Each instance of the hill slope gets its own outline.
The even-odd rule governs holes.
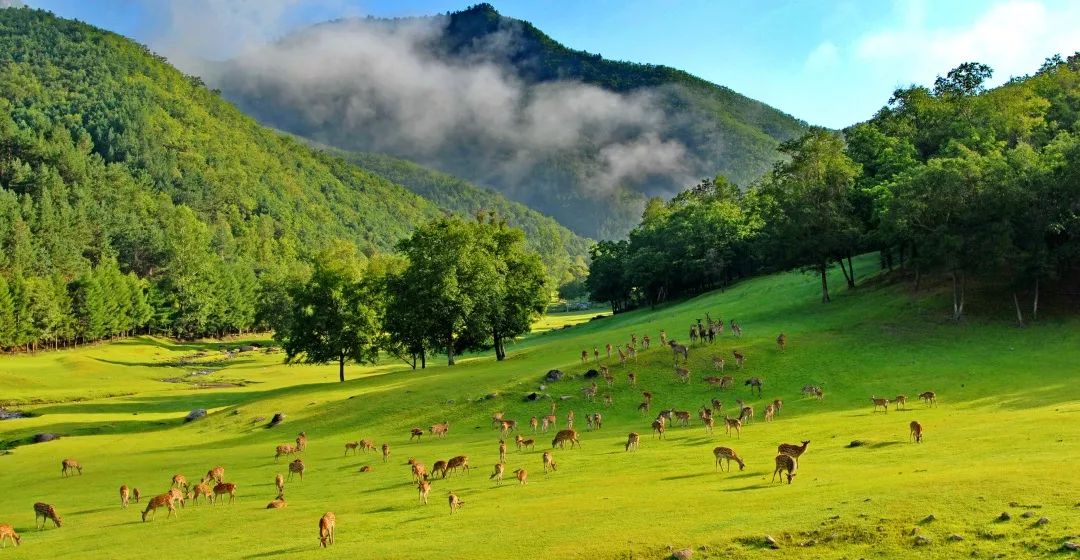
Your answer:
[[[393,363],[351,370],[347,384],[336,383],[334,367],[282,366],[279,354],[246,353],[221,361],[220,344],[180,344],[154,339],[0,361],[4,399],[62,401],[89,395],[96,399],[31,406],[37,417],[0,422],[0,440],[22,439],[39,432],[71,434],[56,442],[19,447],[0,459],[0,518],[24,534],[20,558],[92,557],[143,558],[146,551],[129,543],[155,539],[161,559],[211,554],[221,557],[321,557],[314,524],[324,511],[336,512],[338,553],[391,559],[447,556],[478,558],[662,558],[670,546],[695,548],[695,558],[760,559],[766,533],[778,540],[785,558],[902,557],[915,548],[914,528],[930,542],[917,550],[925,557],[1055,557],[1064,536],[1080,531],[1076,491],[1060,482],[1062,468],[1078,457],[1080,387],[1075,382],[1080,330],[1075,318],[1045,321],[1023,330],[1007,324],[940,320],[939,301],[912,298],[904,288],[881,283],[839,294],[829,306],[816,303],[816,277],[781,273],[652,312],[632,312],[520,340],[504,363],[484,355],[415,372]],[[177,518],[140,523],[138,506],[118,508],[116,489],[121,483],[140,488],[145,496],[165,491],[174,472],[195,478],[216,464],[239,489],[237,503],[186,507]],[[612,407],[583,401],[581,349],[627,341],[632,333],[654,337],[654,347],[627,366],[602,358],[615,375]],[[671,352],[655,346],[658,330],[680,334],[705,311],[741,322],[745,335],[690,349],[691,384],[679,383],[671,370]],[[553,434],[533,434],[526,421],[549,412],[549,402],[522,399],[553,366],[576,376],[541,389],[558,400],[559,428],[570,410],[576,410],[581,449],[554,449],[558,470],[544,475],[540,458]],[[521,436],[537,440],[536,449],[509,447],[506,470],[528,469],[529,485],[488,480],[500,437],[488,421],[499,410],[522,423]],[[273,459],[273,448],[303,430],[309,436],[305,479],[286,482],[287,509],[263,511],[276,492],[271,481],[286,465]],[[420,505],[405,461],[411,456],[427,464],[464,453],[476,472],[434,479],[430,505]],[[717,397],[730,415],[739,398],[755,408],[757,418],[736,437],[719,428],[707,435],[693,411]],[[792,485],[770,483],[777,443],[811,440]],[[748,355],[734,389],[720,392],[702,381],[712,372],[711,355],[729,356],[734,348]],[[671,427],[662,441],[650,435],[652,415],[664,407],[692,411],[691,427]],[[219,370],[204,383],[251,382],[243,387],[198,388],[155,380],[207,367]],[[39,500],[54,504],[65,518],[61,529],[33,530],[30,505]],[[361,438],[391,445],[389,463],[374,453],[344,456],[343,443]],[[734,447],[746,462],[745,471],[716,472],[713,447]],[[870,395],[908,395],[907,409],[871,412]],[[409,441],[408,428],[447,421],[449,436]],[[54,465],[65,456],[82,460],[84,475],[61,480]],[[763,406],[777,397],[785,402],[775,422],[762,422]],[[909,443],[908,423],[916,419],[927,428],[923,444]],[[764,395],[751,394],[740,382],[751,375],[764,378]],[[824,387],[825,400],[803,398],[799,389],[810,382]],[[445,497],[451,490],[467,502],[462,511],[450,516]],[[184,425],[180,418],[196,407],[211,409],[207,419]],[[655,393],[651,415],[636,412],[644,389]],[[603,429],[585,430],[584,414],[602,412]],[[925,389],[937,391],[937,405],[929,408],[914,397]],[[630,430],[643,435],[639,451],[623,451]],[[279,410],[288,417],[276,430],[262,427]],[[774,339],[779,330],[789,335],[787,351],[777,351]],[[626,384],[629,370],[638,373],[638,387]],[[123,391],[134,395],[101,399],[103,394]],[[1012,521],[994,521],[1003,510],[1011,513]],[[863,257],[856,265],[869,268],[876,259]]]
[[[639,216],[645,196],[670,195],[706,176],[721,174],[743,185],[765,172],[776,158],[775,146],[805,130],[805,123],[725,88],[668,67],[614,61],[563,46],[527,22],[504,17],[487,3],[443,16],[391,20],[349,19],[313,26],[257,52],[204,72],[208,79],[246,111],[272,126],[348,150],[387,153],[422,163],[496,189],[553,217],[577,232],[595,238],[624,236]]]

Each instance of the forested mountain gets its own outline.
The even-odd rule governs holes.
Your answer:
[[[444,213],[441,207],[390,181],[258,124],[203,85],[200,79],[181,74],[160,57],[123,37],[38,10],[0,8],[0,349],[103,338],[149,325],[158,331],[184,336],[245,330],[258,325],[256,302],[304,269],[306,256],[345,239],[367,254],[390,249],[418,225]],[[573,262],[565,248],[579,249],[582,242],[543,223],[529,240],[559,253],[546,255],[553,275],[562,274]],[[475,210],[463,201],[452,208]],[[512,216],[527,222],[537,216]]]
[[[596,238],[624,236],[637,220],[647,197],[671,195],[703,178],[719,174],[744,185],[766,172],[777,158],[777,145],[804,132],[805,123],[752,99],[670,67],[614,61],[563,46],[529,23],[503,16],[487,3],[463,11],[435,17],[394,19],[347,19],[313,26],[226,64],[209,65],[198,72],[246,111],[272,126],[346,150],[392,154],[492,187],[556,219],[580,234]]]

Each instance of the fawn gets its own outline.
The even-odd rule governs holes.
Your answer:
[[[431,487],[431,483],[427,480],[420,480],[417,484],[420,503],[427,506],[428,500],[428,495],[430,491]]]
[[[321,546],[325,548],[329,545],[334,543],[336,519],[335,515],[331,512],[325,512],[318,522],[319,539]]]
[[[785,470],[787,475],[788,484],[791,484],[793,477],[797,474],[798,462],[796,458],[786,454],[778,454],[775,458],[775,469],[773,475],[772,482],[775,482],[777,474],[781,474],[781,482],[783,482],[783,475]]]
[[[16,547],[20,545],[21,541],[21,538],[11,525],[7,524],[0,524],[0,547],[6,547],[7,540],[10,540]]]
[[[745,466],[744,462],[733,449],[726,447],[716,447],[713,451],[715,458],[715,468],[722,471],[721,460],[726,460],[727,471],[730,472],[730,462],[733,460],[737,462],[740,468],[740,471],[744,470]]]

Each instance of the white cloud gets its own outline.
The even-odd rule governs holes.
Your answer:
[[[814,71],[824,70],[833,66],[837,63],[838,59],[839,51],[836,45],[832,42],[827,40],[819,44],[808,56],[805,62],[806,69]]]
[[[932,27],[927,25],[925,7],[919,1],[898,5],[898,25],[866,34],[856,42],[855,52],[858,59],[883,66],[900,81],[927,83],[963,62],[974,61],[990,65],[995,71],[995,82],[1000,83],[1011,76],[1027,74],[1035,71],[1046,57],[1056,54],[1068,55],[1080,48],[1080,3],[1064,3],[1062,10],[1050,11],[1041,0],[1008,0],[993,5],[968,25],[961,27]]]

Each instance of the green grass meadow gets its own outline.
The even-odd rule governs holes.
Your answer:
[[[36,416],[0,422],[0,441],[21,443],[40,431],[66,435],[55,442],[17,445],[0,457],[0,523],[11,523],[22,536],[22,547],[0,550],[3,558],[321,558],[316,523],[325,510],[337,514],[336,554],[353,558],[665,558],[674,549],[693,548],[695,558],[816,558],[1077,557],[1059,551],[1064,540],[1080,534],[1080,484],[1076,479],[1080,424],[1080,319],[1049,315],[1025,329],[1016,328],[998,302],[974,300],[968,306],[973,318],[959,324],[948,321],[948,302],[931,287],[916,297],[909,284],[878,277],[849,292],[835,271],[833,303],[821,305],[817,277],[793,272],[755,280],[674,305],[588,321],[598,310],[548,315],[534,334],[508,346],[509,358],[501,363],[488,354],[466,356],[450,369],[439,356],[416,372],[390,358],[375,367],[348,367],[346,383],[337,383],[337,366],[283,366],[281,353],[245,352],[226,359],[220,349],[251,341],[180,343],[147,337],[35,356],[0,356],[0,402]],[[175,472],[194,480],[217,464],[238,487],[237,503],[187,505],[175,518],[139,519],[148,497],[166,491]],[[651,335],[653,347],[625,366],[610,361],[616,379],[613,407],[583,401],[581,351],[608,343],[625,344],[633,333]],[[551,433],[532,436],[527,419],[547,413],[549,401],[524,401],[553,367],[573,376],[545,388],[557,400],[560,426],[574,409],[582,448],[553,451],[560,470],[544,475],[540,452],[550,447]],[[658,347],[659,330],[685,343],[689,325],[706,314],[740,322],[745,334],[690,349],[691,384],[677,383],[670,350]],[[274,461],[274,446],[292,441],[301,429],[309,435],[306,478],[286,483],[287,509],[265,510],[288,460]],[[420,505],[406,462],[412,456],[425,464],[467,454],[473,472],[434,481],[429,506]],[[704,432],[695,412],[716,397],[732,415],[739,397],[755,407],[757,417],[739,436]],[[520,422],[523,436],[537,438],[536,451],[518,452],[510,441],[505,483],[489,482],[500,436],[488,419],[497,410]],[[642,389],[654,392],[653,412],[671,407],[694,413],[690,428],[671,428],[663,442],[651,437],[648,418],[637,411]],[[793,484],[770,483],[777,444],[811,440]],[[724,393],[703,382],[715,353],[725,356],[737,387]],[[747,462],[745,471],[715,472],[711,450],[718,445],[734,447]],[[63,527],[35,531],[32,504],[51,502],[63,517]],[[392,446],[388,464],[376,452],[344,457],[344,443],[362,438]],[[451,425],[448,437],[410,443],[408,429],[444,421]],[[907,410],[872,413],[870,396],[908,395]],[[122,483],[142,490],[143,503],[120,509],[118,488]],[[86,468],[82,476],[61,478],[59,462],[70,456]],[[779,397],[786,404],[774,422],[762,421],[764,404]],[[908,424],[913,419],[925,425],[925,443],[909,443]],[[586,432],[584,414],[602,412],[604,429]],[[750,375],[765,379],[762,399],[741,384]],[[825,400],[804,398],[799,389],[810,383],[824,387]],[[938,406],[929,409],[916,396],[927,389],[938,392]],[[192,408],[207,408],[209,416],[186,425],[181,420]],[[639,451],[622,449],[629,431],[643,434]],[[466,504],[451,516],[445,496],[453,490]],[[518,487],[509,472],[525,467],[530,484]],[[876,268],[876,256],[855,262],[863,275]],[[288,415],[278,428],[264,427],[275,411]],[[789,337],[787,351],[779,352],[774,340],[781,330]],[[747,355],[746,367],[735,370],[732,349]],[[782,550],[767,550],[764,535],[775,537]],[[639,375],[636,390],[625,382],[629,370]],[[218,370],[210,376],[184,377],[203,368]],[[199,382],[161,382],[179,376]],[[916,534],[930,540],[916,547]],[[1006,510],[1013,519],[995,521]]]

